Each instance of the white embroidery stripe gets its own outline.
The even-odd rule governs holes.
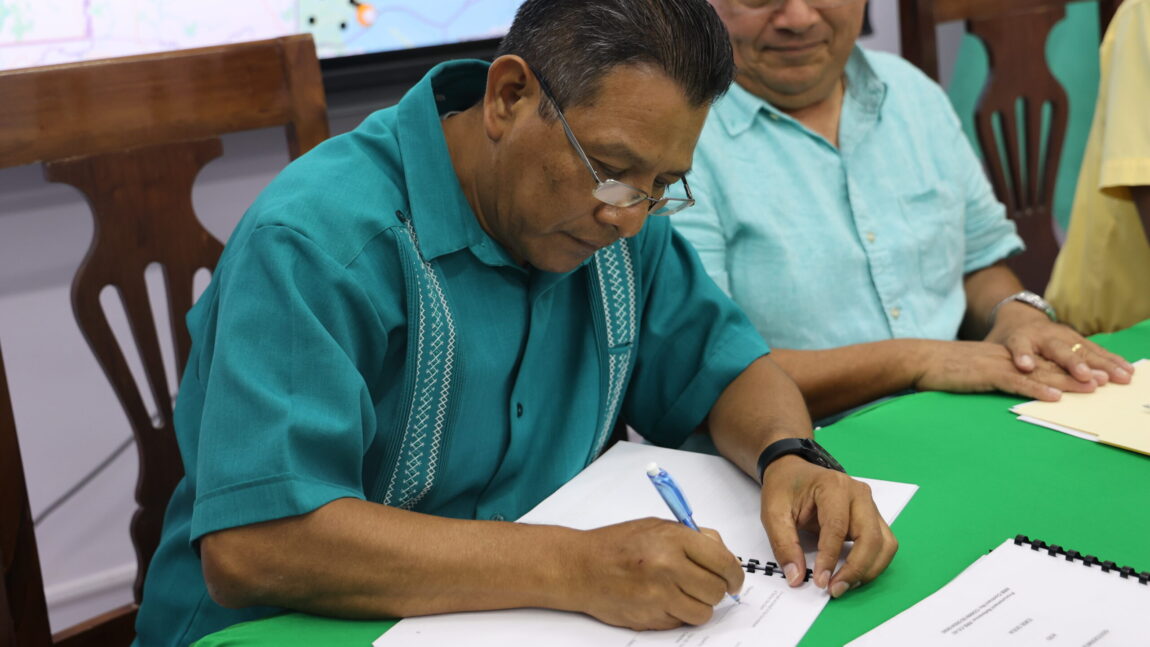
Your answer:
[[[625,297],[626,311],[625,331],[627,343],[633,343],[636,332],[636,288],[632,258],[629,244],[624,244],[621,248],[625,277],[623,284],[626,291]]]
[[[614,305],[614,296],[618,294],[620,278],[618,265],[615,251],[611,250],[599,255],[598,272],[603,309],[607,335],[608,347],[613,348],[618,345],[618,320]],[[619,243],[625,247],[625,243]]]
[[[441,343],[446,344],[441,355],[442,367],[442,376],[439,381],[434,420],[432,422],[431,445],[427,463],[427,480],[422,490],[415,494],[408,507],[413,506],[421,500],[433,486],[437,476],[439,461],[445,433],[450,392],[452,384],[455,354],[456,331],[452,314],[445,293],[435,273],[431,271],[430,264],[426,264],[428,272],[428,277],[439,311],[443,316],[439,319],[447,330],[437,337],[437,345]],[[441,327],[437,323],[437,330]]]
[[[617,411],[623,391],[623,386],[626,380],[626,371],[629,364],[630,352],[623,354],[612,354],[609,359],[609,380],[608,403],[606,408],[607,414],[595,442],[592,456],[597,456],[602,449],[614,425]]]
[[[394,505],[396,482],[403,470],[403,458],[409,447],[415,442],[414,437],[417,432],[412,423],[412,419],[415,414],[415,402],[423,391],[421,387],[423,353],[415,352],[415,362],[416,362],[412,395],[412,403],[409,409],[402,431],[403,435],[396,465],[391,474],[386,494],[383,500],[384,505]],[[417,286],[416,291],[416,318],[418,322],[417,329],[417,347],[422,349],[425,329],[423,324],[424,314],[423,291]]]
[[[455,368],[456,328],[445,292],[431,264],[420,257],[420,265],[416,271],[416,321],[415,376],[410,406],[405,423],[397,461],[392,473],[383,503],[411,509],[421,501],[435,484],[446,427],[449,398]],[[410,221],[404,220],[414,251],[419,255],[417,235]]]
[[[616,245],[601,251],[596,258],[596,273],[600,290],[608,347],[614,348],[621,344],[633,344],[636,326],[636,291],[633,265],[628,241],[624,240]],[[608,360],[608,379],[605,415],[593,446],[592,459],[599,454],[613,427],[622,398],[633,347],[622,353],[610,353]]]

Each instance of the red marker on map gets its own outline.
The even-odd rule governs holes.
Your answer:
[[[357,20],[363,27],[371,27],[377,18],[377,13],[373,5],[367,3],[359,2],[357,5],[357,10],[356,14]]]

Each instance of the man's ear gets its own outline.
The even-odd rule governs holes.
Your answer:
[[[540,93],[539,86],[527,63],[520,56],[506,55],[496,59],[489,68],[483,110],[486,134],[493,141],[500,140],[514,121],[530,110],[537,110]]]

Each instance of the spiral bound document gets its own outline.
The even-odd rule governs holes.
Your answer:
[[[737,556],[742,567],[748,574],[759,574],[770,577],[770,576],[779,577],[785,579],[785,575],[780,565],[773,561],[768,561],[764,564],[757,559],[745,559],[741,556]],[[813,574],[812,570],[807,568],[803,582],[809,582]]]
[[[555,524],[586,530],[644,517],[671,518],[669,510],[645,475],[648,463],[655,462],[674,474],[694,510],[694,520],[701,526],[716,529],[747,571],[739,605],[727,599],[717,605],[709,623],[674,630],[639,632],[607,625],[586,615],[541,609],[528,609],[451,614],[404,619],[374,642],[375,647],[465,644],[469,647],[504,647],[508,645],[545,645],[552,647],[671,645],[676,646],[769,644],[773,647],[797,645],[828,601],[828,594],[810,582],[794,589],[788,585],[771,550],[760,520],[760,488],[755,482],[722,457],[625,442],[618,443],[575,478],[518,521],[526,523]],[[893,521],[917,489],[912,485],[859,478],[870,486],[879,511],[888,522]],[[808,565],[814,563],[813,545],[807,552]]]
[[[1150,573],[1068,549],[1020,535],[1005,542],[978,560],[937,592],[854,641],[847,647],[893,647],[926,645],[982,647],[1028,645],[1079,647],[1124,647],[1149,644],[1144,617],[1150,609]]]

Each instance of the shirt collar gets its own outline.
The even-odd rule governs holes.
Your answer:
[[[887,84],[881,80],[870,63],[868,53],[857,44],[847,62],[845,73],[847,80],[847,94],[850,101],[862,112],[873,116],[877,119],[885,99],[887,91]]]
[[[459,60],[441,63],[428,72],[400,101],[397,107],[397,132],[412,220],[418,234],[418,247],[424,259],[429,260],[467,248],[488,264],[514,264],[506,252],[484,232],[464,194],[451,160],[441,123],[444,114],[467,109],[483,98],[489,64],[478,60]]]
[[[729,135],[736,136],[749,129],[761,113],[768,115],[774,115],[780,119],[794,122],[793,118],[763,99],[735,83],[713,109]],[[886,94],[886,84],[877,76],[869,62],[866,52],[856,44],[848,60],[844,71],[847,81],[847,89],[848,99],[856,104],[861,111],[873,114],[877,117]]]
[[[484,231],[463,192],[451,161],[442,127],[442,119],[448,112],[465,110],[483,98],[490,63],[478,60],[456,60],[439,64],[427,73],[399,102],[397,135],[404,167],[405,182],[412,219],[418,235],[417,245],[423,258],[429,260],[467,248],[481,261],[490,266],[507,266],[529,271],[514,260],[502,246]],[[540,273],[550,275],[543,283],[555,282],[579,270],[593,259],[593,254],[570,272],[560,274]]]
[[[712,107],[714,112],[730,136],[736,136],[749,129],[761,110],[772,111],[776,110],[769,103],[745,89],[737,83],[733,83],[726,94]]]

